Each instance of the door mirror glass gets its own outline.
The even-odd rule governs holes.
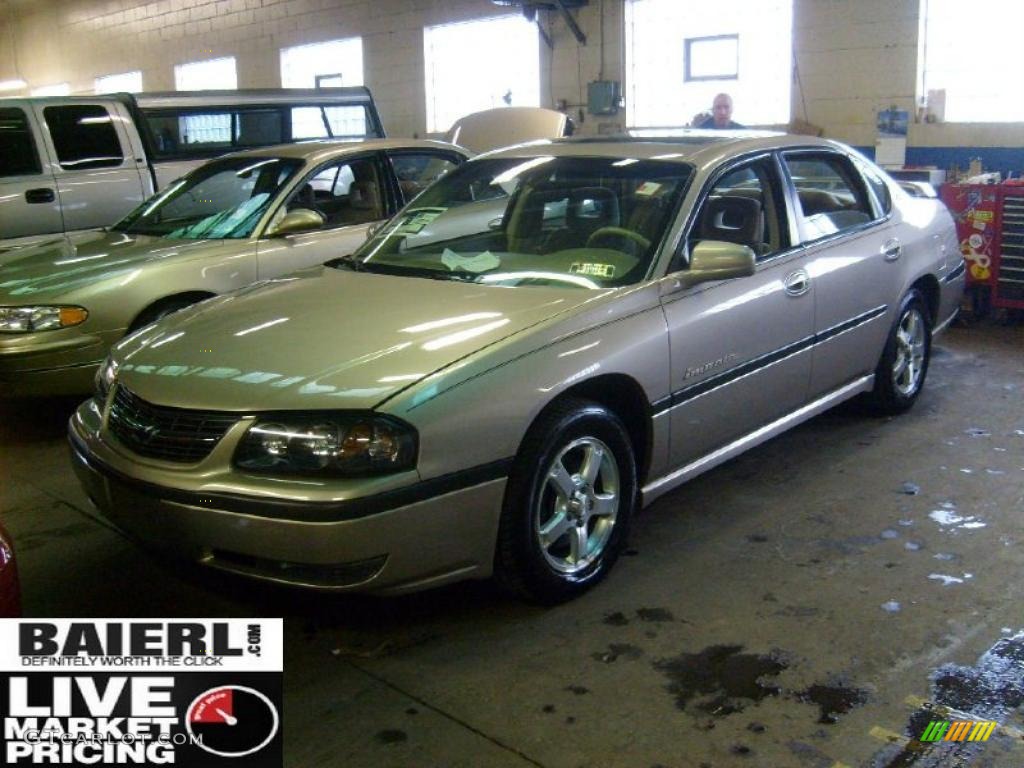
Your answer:
[[[325,220],[323,215],[313,210],[302,208],[295,208],[287,213],[280,221],[267,232],[268,237],[279,237],[292,234],[317,230],[324,226]]]

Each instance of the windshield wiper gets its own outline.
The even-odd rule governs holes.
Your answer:
[[[324,265],[331,268],[347,268],[357,272],[365,269],[362,262],[355,259],[351,253],[346,255],[326,261]]]

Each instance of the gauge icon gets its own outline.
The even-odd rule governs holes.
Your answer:
[[[279,728],[279,715],[277,709],[266,695],[250,687],[228,685],[207,690],[192,701],[186,713],[185,725],[196,746],[212,754],[224,757],[243,757],[260,751],[272,741]]]

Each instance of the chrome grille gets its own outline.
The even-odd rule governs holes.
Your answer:
[[[184,409],[153,405],[139,397],[123,386],[117,386],[108,419],[108,429],[125,447],[142,456],[180,463],[195,463],[206,457],[233,424],[237,422],[239,416],[229,413]]]

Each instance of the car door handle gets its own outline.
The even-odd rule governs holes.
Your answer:
[[[886,261],[892,262],[900,258],[902,251],[902,244],[897,238],[893,238],[886,241],[882,246],[880,251]]]
[[[796,297],[806,294],[810,289],[810,278],[806,270],[800,269],[787,276],[784,282],[785,290],[788,295]]]
[[[41,204],[54,202],[55,198],[54,190],[50,188],[37,188],[28,190],[25,193],[26,202],[30,204]]]

